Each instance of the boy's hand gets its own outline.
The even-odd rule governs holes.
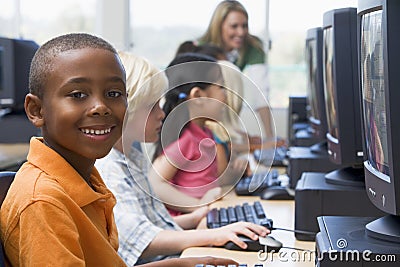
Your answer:
[[[211,245],[217,246],[221,246],[230,241],[234,242],[237,245],[243,249],[246,249],[247,247],[246,243],[241,240],[238,236],[239,235],[247,236],[253,240],[257,240],[259,235],[260,236],[264,237],[271,232],[263,226],[247,222],[238,222],[236,223],[230,224],[219,228],[211,229],[214,241]]]

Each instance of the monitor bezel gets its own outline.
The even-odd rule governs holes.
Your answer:
[[[350,7],[346,8],[335,9],[325,12],[323,16],[323,27],[322,25],[323,34],[326,29],[331,28],[333,32],[333,37],[334,55],[332,64],[333,70],[336,97],[334,99],[334,103],[337,113],[337,121],[339,130],[337,138],[331,135],[328,122],[328,131],[326,135],[328,146],[328,151],[330,160],[338,165],[347,166],[358,166],[362,164],[363,160],[363,143],[361,137],[361,94],[359,91],[358,66],[358,53],[354,52],[345,55],[337,56],[338,52],[348,53],[350,51],[357,51],[357,8]],[[324,87],[325,100],[327,97],[327,91]],[[327,117],[329,110],[327,106],[326,108]],[[345,66],[350,66],[346,72]],[[352,108],[352,110],[346,110],[346,108]],[[353,24],[353,28],[348,26]],[[349,131],[349,129],[354,129],[354,131]],[[337,88],[346,88],[340,90]],[[350,40],[348,42],[343,40]]]

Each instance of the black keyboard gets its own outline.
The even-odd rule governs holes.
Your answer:
[[[267,188],[275,186],[280,186],[281,184],[280,180],[278,179],[279,173],[277,169],[272,169],[268,172],[262,173],[256,173],[251,176],[241,178],[238,182],[235,187],[235,193],[240,196],[260,196],[264,191]]]
[[[274,149],[256,150],[254,152],[254,158],[259,162],[267,166],[279,166],[283,167],[288,165],[288,148],[283,146],[279,147],[277,147],[274,152]]]
[[[226,266],[224,265],[218,265],[218,266],[206,264],[196,264],[195,267],[251,267],[251,266],[247,264],[231,265]],[[254,264],[253,267],[263,267],[263,264]]]
[[[241,205],[232,206],[225,208],[215,208],[209,211],[207,215],[207,227],[211,229],[221,227],[233,223],[242,221],[255,223],[256,224],[261,225],[271,230],[273,227],[273,221],[267,217],[260,201],[256,201],[252,204],[245,203]],[[266,247],[257,240],[255,241],[251,239],[244,236],[239,236],[247,245],[247,251],[257,251],[264,250]],[[224,246],[226,249],[235,250],[244,250],[232,242],[227,242]],[[282,244],[278,241],[275,243],[280,243],[276,246],[271,246],[267,247],[267,252],[273,251],[277,252],[282,246]]]
[[[214,208],[208,212],[207,217],[207,227],[211,229],[213,228],[217,228],[233,223],[243,221],[250,222],[261,225],[271,230],[273,226],[273,221],[267,217],[260,201],[256,201],[252,204],[245,203],[241,205],[232,206],[225,208]]]

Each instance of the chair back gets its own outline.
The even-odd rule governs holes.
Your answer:
[[[9,188],[14,179],[16,172],[2,171],[0,173],[0,207],[1,207]],[[2,244],[1,243],[0,250],[0,267],[5,267],[6,265],[6,261],[4,253]]]

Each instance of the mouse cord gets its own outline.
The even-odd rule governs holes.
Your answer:
[[[315,232],[307,231],[297,230],[282,228],[274,227],[270,230],[278,230],[287,231],[291,232],[304,234],[308,235],[312,235],[315,236],[316,234]],[[311,253],[314,252],[314,251],[306,249],[297,248],[293,247],[289,247],[283,246],[282,248],[294,250],[300,251],[311,252]]]
[[[297,230],[282,228],[274,227],[270,230],[279,230],[292,232],[302,234],[310,235],[314,236],[318,233],[309,231]]]
[[[281,248],[295,250],[299,251],[303,251],[312,253],[315,251],[311,250],[298,248],[292,247],[288,247],[284,246]]]

